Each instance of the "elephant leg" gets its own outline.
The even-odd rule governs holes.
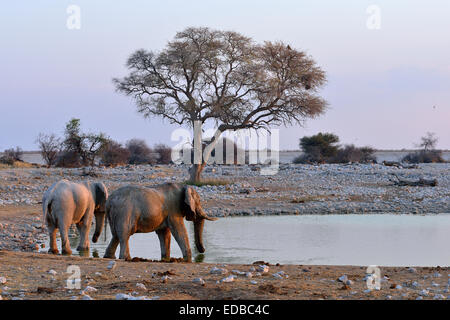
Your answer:
[[[131,258],[129,250],[129,236],[122,236],[119,241],[120,243],[120,253],[119,257],[120,259],[124,259],[128,261],[132,259]]]
[[[62,249],[62,254],[65,255],[71,255],[72,253],[72,251],[70,247],[70,243],[68,237],[68,229],[69,225],[67,225],[67,226],[60,222],[59,229],[61,237]]]
[[[170,231],[171,231],[181,250],[183,254],[183,257],[186,262],[191,262],[192,260],[191,251],[189,242],[188,235],[184,222],[182,218],[171,221],[170,222]]]
[[[104,255],[104,258],[107,258],[116,259],[115,253],[118,245],[119,245],[119,239],[117,236],[113,235],[107,248]]]
[[[88,239],[89,231],[86,225],[82,222],[81,222],[77,224],[76,224],[79,234],[80,239],[79,240],[79,244],[77,248],[77,251],[88,251],[89,249],[89,241]]]
[[[52,225],[48,225],[48,229],[50,240],[49,247],[50,247],[48,252],[54,254],[58,254],[59,252],[57,247],[56,234],[57,229],[56,227]]]
[[[161,260],[170,260],[170,251],[171,233],[169,228],[166,228],[161,230],[157,230],[156,232],[159,238],[161,251]]]
[[[80,240],[79,244],[77,248],[78,251],[88,251],[90,246],[89,239],[89,231],[92,224],[93,216],[93,210],[89,209],[88,209],[85,214],[81,221],[77,224],[77,226],[80,236]]]

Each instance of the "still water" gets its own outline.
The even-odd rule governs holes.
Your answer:
[[[206,221],[204,233],[205,254],[198,256],[197,260],[218,263],[251,263],[258,260],[263,260],[271,263],[292,264],[349,265],[418,266],[450,266],[450,214],[430,216],[373,214],[375,215],[330,215],[270,216],[222,218],[213,222]],[[134,234],[130,239],[130,256],[151,259],[160,259],[159,241],[155,233]],[[106,242],[103,232],[97,244],[91,244],[91,255],[102,257],[111,236],[108,229]],[[186,222],[190,236],[193,259],[198,253],[195,248],[192,223]],[[171,248],[171,257],[182,257],[181,251],[172,237]],[[77,247],[77,238],[72,238],[72,249]]]

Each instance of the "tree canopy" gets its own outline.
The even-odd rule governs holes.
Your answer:
[[[210,119],[217,124],[217,131],[206,150],[206,154],[210,154],[221,133],[227,130],[270,128],[276,125],[300,124],[307,118],[315,117],[325,111],[327,102],[318,95],[318,91],[326,82],[325,72],[305,52],[294,49],[282,42],[266,42],[257,45],[252,39],[234,31],[220,31],[207,28],[191,28],[177,33],[174,39],[168,43],[164,49],[158,52],[141,49],[133,53],[129,58],[126,65],[130,72],[126,77],[113,79],[118,91],[130,96],[135,100],[139,112],[146,117],[157,116],[167,119],[172,123],[193,126],[195,122],[203,124]],[[204,158],[202,166],[207,162]]]

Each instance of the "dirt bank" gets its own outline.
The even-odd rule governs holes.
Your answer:
[[[367,291],[366,274],[366,266],[322,266],[276,265],[276,261],[271,261],[267,272],[259,272],[257,267],[263,263],[231,265],[196,263],[126,262],[117,260],[114,270],[108,270],[110,259],[57,256],[44,253],[28,252],[19,252],[25,250],[34,251],[35,239],[45,235],[40,226],[40,206],[18,207],[12,206],[0,208],[0,238],[4,247],[0,252],[0,296],[4,299],[80,299],[87,298],[79,292],[88,286],[98,290],[85,293],[93,299],[115,299],[117,294],[121,294],[158,299],[418,299],[447,298],[450,268],[426,268],[380,267],[381,283],[381,290]],[[81,289],[66,289],[66,282],[71,273],[67,273],[67,268],[72,265],[80,267]],[[210,274],[211,270],[215,267],[226,270],[227,274]],[[234,281],[230,282],[219,281],[233,274],[233,270],[235,275]],[[349,281],[345,284],[337,278],[346,275]],[[204,285],[193,281],[197,278],[202,278]],[[170,277],[164,280],[164,276]]]

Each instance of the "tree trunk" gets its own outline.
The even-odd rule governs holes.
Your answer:
[[[206,164],[207,163],[203,163],[201,164],[193,164],[189,170],[190,176],[190,181],[193,182],[200,182],[201,180],[201,174]]]

